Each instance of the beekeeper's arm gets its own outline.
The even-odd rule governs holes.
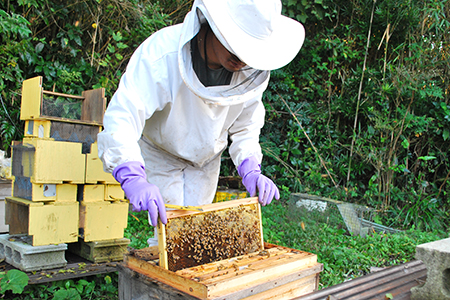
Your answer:
[[[267,177],[261,174],[261,166],[262,154],[259,142],[260,130],[264,124],[265,110],[262,102],[260,98],[252,100],[246,102],[243,111],[233,125],[229,130],[230,138],[232,142],[229,149],[230,155],[237,168],[239,174],[242,178],[243,183],[252,198],[258,194],[259,202],[264,206],[270,204],[273,198],[280,199],[279,191],[275,184]]]
[[[158,188],[147,181],[143,160],[138,142],[141,136],[146,120],[152,116],[155,111],[163,109],[165,104],[163,99],[167,99],[165,93],[163,77],[159,74],[158,65],[142,55],[142,46],[132,57],[120,82],[119,87],[108,106],[103,120],[104,130],[98,134],[98,144],[99,156],[103,162],[105,172],[112,172],[114,177],[120,184],[135,211],[147,210],[153,226],[157,224],[158,215],[163,223],[168,222],[163,199]]]

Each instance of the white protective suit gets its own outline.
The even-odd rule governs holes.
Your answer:
[[[229,152],[236,167],[247,157],[254,156],[261,162],[262,156],[259,141],[260,130],[264,123],[265,110],[261,98],[269,80],[270,71],[260,71],[246,67],[239,72],[234,73],[230,85],[223,86],[205,87],[198,79],[192,67],[190,42],[200,29],[203,15],[211,23],[201,1],[195,1],[193,8],[187,15],[183,23],[165,28],[155,33],[140,45],[131,58],[117,90],[110,102],[104,117],[104,130],[98,136],[98,144],[99,156],[103,162],[105,171],[112,172],[116,166],[129,161],[138,161],[144,164],[148,181],[158,186],[165,202],[178,205],[200,205],[212,202],[216,190],[220,167],[220,156],[227,146],[229,136],[231,140]],[[251,74],[260,74],[253,78]]]

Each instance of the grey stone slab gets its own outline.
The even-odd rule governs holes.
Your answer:
[[[4,234],[0,236],[0,258],[4,258],[6,262],[21,270],[26,272],[57,268],[63,267],[67,265],[67,262],[65,258],[65,250],[67,250],[67,244],[50,245],[42,246],[33,246],[27,242],[27,235],[14,235]]]
[[[441,240],[419,245],[416,248],[416,258],[423,261],[427,268],[427,279],[424,285],[415,287],[411,289],[411,300],[420,300],[424,299],[431,300],[450,300],[450,238]]]

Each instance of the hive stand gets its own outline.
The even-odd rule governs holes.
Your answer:
[[[450,300],[450,238],[445,239],[419,245],[416,248],[416,258],[423,261],[427,268],[427,279],[424,285],[415,287],[411,289],[411,300],[421,300],[425,299],[430,300]]]
[[[128,203],[115,200],[124,198],[124,193],[111,174],[104,172],[102,163],[98,157],[97,142],[97,134],[102,130],[102,121],[106,106],[106,100],[103,89],[84,91],[81,96],[45,91],[42,86],[42,76],[24,80],[22,88],[21,119],[25,121],[24,140],[12,143],[12,174],[14,178],[11,197],[6,198],[6,222],[9,226],[10,234],[9,238],[0,239],[0,247],[12,249],[12,245],[5,243],[18,235],[26,237],[27,250],[23,247],[14,247],[15,251],[25,257],[30,246],[36,254],[39,248],[43,253],[52,245],[64,245],[63,254],[67,247],[66,242],[78,255],[95,262],[102,261],[121,260],[129,240],[122,237],[127,224]],[[44,264],[32,268],[46,268]],[[89,251],[77,251],[88,247]],[[6,253],[0,253],[0,257],[5,257]],[[28,269],[23,263],[22,269]]]

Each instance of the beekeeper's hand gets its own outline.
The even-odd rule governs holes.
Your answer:
[[[242,181],[247,190],[251,197],[255,197],[258,190],[258,194],[259,202],[264,206],[270,204],[274,197],[278,200],[280,197],[279,191],[273,181],[267,177],[261,174],[261,168],[256,158],[253,156],[245,159],[238,167],[238,174],[242,177]]]
[[[146,178],[146,175],[144,167],[140,162],[134,161],[130,161],[122,164],[116,167],[113,172],[113,176],[121,185],[135,212],[142,211],[148,211],[152,227],[157,225],[158,215],[163,223],[166,224],[167,220],[166,211],[163,199],[157,186],[148,182]]]

